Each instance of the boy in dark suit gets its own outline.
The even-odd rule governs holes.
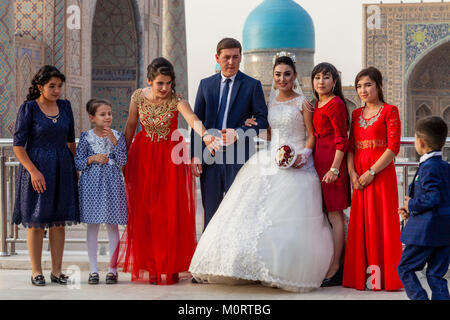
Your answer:
[[[407,296],[414,300],[428,300],[427,294],[421,285],[415,273],[423,269],[427,263],[426,277],[432,292],[432,300],[450,300],[447,281],[444,277],[449,268],[450,254],[450,164],[442,160],[442,151],[448,132],[447,124],[439,117],[431,116],[418,120],[415,131],[415,149],[421,157],[419,167],[409,189],[409,196],[405,197],[404,207],[399,208],[399,213],[404,220],[408,220],[406,225],[402,232],[401,241],[406,245],[398,269],[399,276],[404,286]]]

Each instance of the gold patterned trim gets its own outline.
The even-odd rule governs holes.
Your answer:
[[[137,105],[141,124],[146,132],[146,136],[153,141],[168,140],[168,136],[170,132],[171,119],[174,118],[178,102],[182,100],[181,95],[176,95],[171,99],[159,104],[151,103],[144,95],[142,89],[138,89],[133,96],[133,100]]]
[[[357,149],[365,149],[383,147],[387,147],[387,142],[384,140],[364,140],[362,141],[355,141],[355,145]]]
[[[361,112],[359,118],[359,123],[362,128],[366,129],[378,120],[384,107],[384,104],[380,109],[376,115],[371,118],[367,120],[363,118],[362,113],[363,115],[363,109]]]

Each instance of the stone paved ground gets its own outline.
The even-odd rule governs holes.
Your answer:
[[[47,268],[44,272],[47,283],[46,287],[38,287],[31,285],[30,279],[31,273],[29,269],[2,269],[0,264],[0,300],[17,299],[53,299],[62,300],[66,299],[75,300],[81,299],[106,300],[114,299],[119,300],[195,300],[199,299],[206,300],[335,300],[406,300],[407,296],[404,291],[390,292],[380,291],[376,292],[368,291],[361,291],[340,287],[320,288],[312,292],[299,294],[272,288],[268,288],[258,284],[238,286],[232,286],[205,284],[192,284],[188,274],[184,274],[178,284],[166,286],[161,286],[131,283],[129,274],[119,273],[119,283],[115,285],[108,285],[104,283],[107,267],[107,259],[100,257],[100,274],[101,284],[92,286],[87,283],[88,275],[88,262],[87,257],[79,255],[70,255],[65,255],[64,271],[69,275],[73,269],[77,271],[79,281],[68,287],[50,283],[50,272]],[[6,258],[0,256],[0,261],[5,265],[5,259],[14,260],[18,266],[29,266],[28,258],[24,253],[17,256]],[[422,273],[417,273],[424,287],[430,295],[430,290]],[[49,254],[44,254],[43,260],[49,262]]]
[[[43,272],[48,284],[44,287],[37,287],[30,284],[30,270],[0,270],[0,299],[26,299],[59,300],[69,299],[108,300],[112,299],[123,300],[186,300],[194,300],[198,299],[209,300],[301,300],[393,300],[403,300],[408,299],[403,291],[395,292],[382,292],[360,291],[341,287],[321,288],[309,293],[297,294],[258,285],[233,286],[202,284],[193,284],[186,278],[181,280],[178,284],[167,286],[159,286],[147,284],[139,284],[131,283],[129,274],[119,273],[119,283],[115,285],[106,285],[103,280],[107,272],[101,272],[101,284],[92,286],[87,283],[88,271],[81,271],[81,282],[78,287],[75,283],[72,288],[50,283],[49,271]]]

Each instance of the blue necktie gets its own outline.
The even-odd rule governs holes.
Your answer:
[[[228,100],[228,96],[231,79],[226,79],[225,82],[225,87],[224,87],[220,103],[219,111],[216,120],[216,129],[222,130],[222,126],[226,108]]]

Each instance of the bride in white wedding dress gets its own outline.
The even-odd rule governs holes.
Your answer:
[[[234,182],[202,235],[192,259],[189,271],[199,283],[242,284],[258,281],[265,285],[296,292],[306,292],[319,287],[329,268],[333,255],[333,245],[331,229],[328,220],[322,210],[322,199],[320,181],[315,169],[311,155],[314,144],[312,117],[312,107],[304,96],[295,92],[294,87],[298,82],[293,59],[280,55],[274,62],[274,82],[277,87],[277,93],[269,102],[268,118],[271,129],[271,141],[268,148],[261,150],[252,156],[239,172]],[[275,154],[278,147],[287,144],[294,146],[299,155],[292,168],[280,169],[275,162]]]

